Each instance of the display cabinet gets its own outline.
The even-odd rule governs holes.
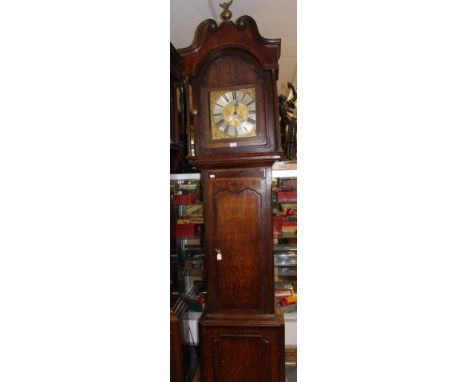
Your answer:
[[[204,224],[203,211],[203,202],[201,198],[201,190],[199,174],[172,174],[171,179],[171,250],[171,294],[174,298],[179,296],[183,298],[189,306],[189,308],[193,308],[192,297],[203,292],[204,270],[203,228]],[[202,299],[193,302],[203,304]]]
[[[171,346],[171,381],[189,381],[194,372],[197,364],[197,348],[194,337],[193,329],[189,323],[191,309],[201,311],[203,307],[203,261],[204,255],[202,237],[203,239],[203,204],[201,200],[201,194],[200,183],[198,174],[171,174],[170,191],[170,281],[171,305],[171,344],[180,344],[180,351],[177,346]]]
[[[285,358],[286,364],[297,365],[297,213],[297,185],[296,162],[278,162],[273,167],[272,191],[273,207],[273,250],[274,264],[275,298],[276,303],[280,305],[283,310],[285,319]]]
[[[283,306],[284,310],[291,311],[295,310],[297,287],[297,178],[287,173],[283,177],[280,171],[277,176],[273,178],[272,183],[273,215],[273,244],[275,291],[278,302]]]

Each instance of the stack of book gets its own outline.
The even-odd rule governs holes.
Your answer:
[[[178,208],[178,217],[176,224],[176,237],[192,237],[200,235],[202,231],[202,226],[204,222],[203,213],[203,204],[201,201],[201,192],[198,184],[189,182],[180,185],[176,197],[176,204]]]
[[[297,180],[294,178],[287,178],[283,179],[279,178],[273,183],[273,235],[274,243],[277,244],[285,241],[282,239],[292,239],[287,241],[295,240],[297,236],[297,193],[296,189],[297,185]]]
[[[283,312],[292,312],[297,310],[297,297],[294,292],[293,285],[288,282],[275,282],[275,300],[276,304],[281,306]]]

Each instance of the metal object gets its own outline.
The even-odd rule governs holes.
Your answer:
[[[294,113],[294,109],[296,108],[297,93],[293,85],[288,81],[288,87],[290,91],[288,96],[280,95],[279,100],[280,128],[282,144],[286,159],[293,160],[297,159],[297,119]]]
[[[231,2],[226,2],[219,4],[223,9],[223,11],[220,15],[221,19],[224,21],[228,21],[232,17],[232,13],[229,9],[230,5],[232,4],[233,0],[229,1]]]

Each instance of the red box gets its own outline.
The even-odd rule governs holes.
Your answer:
[[[195,224],[176,224],[176,230],[175,228],[176,237],[191,237],[195,236]]]
[[[297,191],[290,191],[286,192],[278,192],[278,201],[279,203],[284,202],[296,202],[297,198]]]
[[[176,196],[176,205],[188,205],[192,204],[192,198],[191,194],[179,194],[177,195]]]
[[[283,218],[281,217],[274,217],[273,220],[273,235],[278,236],[280,236],[282,232],[282,224]]]

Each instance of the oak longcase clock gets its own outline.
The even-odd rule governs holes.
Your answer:
[[[194,134],[195,150],[189,161],[201,170],[204,198],[205,232],[205,264],[207,291],[206,307],[199,322],[201,380],[205,382],[284,382],[284,323],[282,312],[274,305],[272,237],[271,166],[281,155],[276,83],[278,76],[278,61],[280,53],[280,40],[261,37],[254,19],[248,16],[242,16],[234,22],[230,20],[230,11],[226,8],[222,15],[223,20],[219,25],[213,20],[207,20],[198,25],[192,46],[178,50],[182,58],[183,73],[191,88],[191,110]]]

